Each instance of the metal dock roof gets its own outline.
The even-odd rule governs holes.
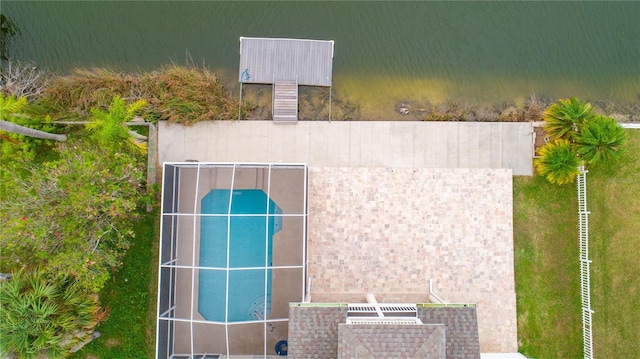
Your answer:
[[[275,38],[262,38],[240,37],[240,54],[239,81],[243,83],[255,83],[270,84],[281,81],[296,81],[299,85],[320,86],[331,87],[332,79],[332,65],[334,46],[334,41]]]

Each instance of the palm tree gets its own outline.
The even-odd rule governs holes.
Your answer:
[[[610,159],[617,159],[620,154],[620,148],[626,142],[627,135],[622,127],[611,117],[599,115],[584,123],[580,130],[580,132],[576,139],[578,153],[587,164],[594,165]]]
[[[22,113],[27,104],[27,100],[26,97],[21,97],[17,99],[13,96],[6,97],[4,93],[0,93],[0,130],[29,137],[33,137],[58,141],[66,141],[67,137],[63,134],[53,134],[46,132],[19,125],[11,121],[11,119],[22,118],[30,118]]]
[[[142,152],[146,152],[146,145],[137,138],[128,128],[125,123],[131,121],[138,112],[147,106],[146,100],[139,100],[127,106],[124,100],[119,96],[115,96],[112,101],[107,112],[94,108],[90,109],[93,116],[93,121],[85,126],[91,132],[92,136],[99,144],[111,147],[115,145],[125,144],[125,146],[131,147]]]
[[[100,310],[96,294],[84,293],[71,277],[65,276],[53,279],[49,278],[46,273],[40,270],[35,270],[31,272],[21,271],[13,274],[11,278],[0,282],[0,356],[16,356],[22,358],[37,358],[45,356],[49,358],[65,358],[74,345],[83,342],[90,336],[99,321]]]
[[[593,108],[591,104],[587,102],[583,102],[574,97],[569,99],[560,100],[546,109],[543,116],[545,122],[544,129],[551,140],[562,139],[574,141],[577,136],[581,125],[587,120],[593,117]]]
[[[540,158],[536,159],[534,165],[538,173],[546,178],[549,182],[558,184],[560,185],[573,182],[574,178],[578,173],[579,158],[577,156],[577,152],[572,144],[567,140],[560,139],[546,144],[540,149]]]

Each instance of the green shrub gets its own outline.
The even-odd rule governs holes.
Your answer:
[[[45,117],[44,120],[31,115],[31,109],[26,97],[22,97],[8,96],[0,91],[0,120],[11,122],[18,125],[45,132],[56,133],[56,128],[51,124],[50,117]],[[0,150],[4,155],[8,155],[17,149],[32,160],[36,157],[38,150],[42,147],[46,147],[51,144],[51,141],[7,132],[0,131]]]
[[[145,174],[135,156],[121,152],[112,153],[109,147],[95,145],[81,140],[59,144],[59,159],[39,164],[17,158],[10,163],[0,165],[0,176],[6,181],[0,205],[0,215],[3,225],[0,229],[0,269],[5,272],[18,270],[26,266],[41,266],[51,272],[68,273],[77,279],[83,288],[97,293],[109,277],[110,270],[118,267],[125,252],[133,238],[133,230],[139,210],[144,203],[144,188]],[[21,177],[13,174],[22,173]]]
[[[0,281],[0,356],[10,355],[22,358],[64,358],[73,350],[88,340],[97,324],[104,319],[104,313],[100,310],[97,295],[83,291],[74,279],[68,276],[51,277],[41,270],[36,269],[32,271],[18,271],[9,279]]]

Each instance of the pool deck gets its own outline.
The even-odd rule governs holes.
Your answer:
[[[198,182],[196,170],[183,170],[178,185],[179,196],[177,213],[182,213],[178,220],[176,251],[177,265],[190,266],[199,264],[200,236],[200,221],[198,217],[183,215],[195,212],[200,214],[202,198],[213,188],[231,189],[231,180],[229,174],[221,170],[203,169]],[[267,346],[272,349],[276,342],[285,338],[288,330],[288,322],[276,322],[267,327],[260,323],[239,326],[235,325],[229,326],[230,347],[234,353],[259,353],[263,352],[265,328],[267,330]],[[288,302],[298,302],[302,300],[302,269],[289,269],[273,268],[272,273],[272,301],[271,312],[267,319],[288,318]],[[273,236],[273,266],[303,265],[303,226],[301,218],[287,217],[283,219],[283,229]],[[175,302],[176,306],[175,317],[181,319],[206,320],[198,311],[198,294],[199,278],[197,269],[182,268],[177,270],[176,279]],[[287,213],[295,212],[301,205],[303,195],[290,189],[303,182],[300,171],[288,171],[271,185],[271,198]],[[226,351],[226,335],[224,326],[201,323],[193,323],[193,344],[195,353],[220,353]],[[266,193],[268,184],[264,175],[256,169],[246,169],[236,172],[234,179],[234,188],[262,189]],[[190,324],[185,322],[177,322],[174,340],[175,350],[179,353],[190,353],[191,349]]]
[[[353,121],[301,121],[294,125],[275,124],[271,121],[215,121],[201,122],[189,127],[162,122],[158,125],[159,145],[159,162],[194,160],[217,162],[259,162],[306,163],[311,167],[376,167],[399,168],[478,168],[511,169],[514,175],[532,175],[533,139],[532,123],[478,122]]]

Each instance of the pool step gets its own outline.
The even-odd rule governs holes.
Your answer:
[[[253,188],[266,190],[268,185],[268,170],[252,168],[253,169],[244,168],[237,172],[233,179],[234,183],[234,188]],[[217,168],[212,171],[216,171],[212,176],[210,183],[210,188],[231,188],[231,178],[230,173],[231,169],[225,169],[221,171]]]

